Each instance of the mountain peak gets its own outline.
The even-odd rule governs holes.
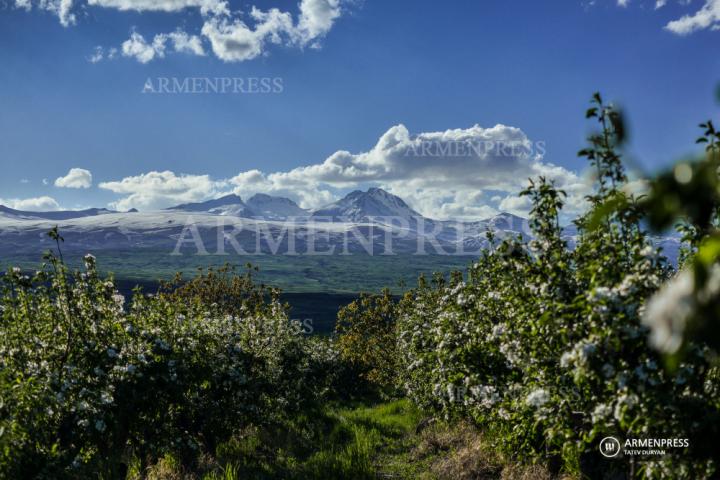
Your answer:
[[[277,197],[262,193],[257,193],[250,198],[247,202],[248,207],[252,209],[255,215],[270,220],[284,220],[294,217],[307,217],[310,212],[298,206],[296,202],[288,198],[282,197]]]
[[[230,202],[226,204],[242,204],[243,202],[242,198],[239,196],[235,194],[228,194],[217,199],[214,201],[221,202]]]
[[[527,224],[527,219],[508,212],[502,212],[486,220],[487,223],[497,229],[504,230],[508,230],[520,232],[529,231],[529,228]]]
[[[199,212],[208,212],[214,209],[222,207],[233,206],[246,207],[240,196],[233,194],[229,194],[216,199],[200,202],[182,204],[166,209],[169,210],[175,210]]]
[[[365,221],[372,217],[401,217],[409,220],[420,215],[406,204],[402,199],[380,188],[374,187],[364,192],[359,190],[353,191],[340,200],[317,210],[313,213],[313,217],[329,217],[334,220],[347,221]]]

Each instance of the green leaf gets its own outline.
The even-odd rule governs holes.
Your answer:
[[[696,260],[707,267],[716,262],[720,257],[720,237],[716,236],[711,238],[710,238],[703,243],[696,254]]]

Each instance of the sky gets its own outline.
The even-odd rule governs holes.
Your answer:
[[[149,210],[236,193],[244,198],[259,192],[288,197],[308,208],[318,208],[353,190],[379,186],[404,198],[415,209],[432,218],[485,218],[501,211],[526,214],[527,202],[516,195],[531,176],[546,175],[568,192],[568,212],[580,211],[591,181],[586,163],[575,155],[594,126],[583,118],[591,95],[598,90],[626,111],[631,137],[624,156],[637,178],[657,172],[681,157],[697,152],[698,123],[718,116],[716,93],[720,75],[720,0],[466,0],[291,0],[0,0],[0,204],[24,210],[77,209],[91,207]]]

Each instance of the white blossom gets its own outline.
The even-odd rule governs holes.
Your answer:
[[[548,392],[541,388],[533,391],[526,397],[526,403],[532,407],[539,408],[546,404],[550,400],[550,396]]]

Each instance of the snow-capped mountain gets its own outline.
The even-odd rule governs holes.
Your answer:
[[[434,220],[423,217],[400,198],[378,188],[371,188],[367,192],[355,191],[338,201],[310,213],[288,199],[261,194],[253,196],[246,203],[238,195],[229,195],[209,201],[185,204],[154,212],[114,212],[103,209],[93,209],[71,212],[23,212],[0,206],[0,256],[27,253],[37,253],[52,246],[46,233],[57,224],[66,240],[63,248],[86,251],[150,249],[175,252],[179,244],[187,254],[197,253],[197,243],[201,240],[208,253],[226,251],[250,254],[318,253],[327,254],[354,253],[387,254],[389,247],[393,253],[459,255],[475,255],[488,246],[487,232],[492,231],[496,238],[519,237],[527,241],[533,237],[526,219],[507,213],[502,213],[488,219],[471,222]],[[676,262],[679,240],[673,236],[652,238],[672,262]],[[576,228],[571,225],[564,229],[563,236],[571,249],[578,239]]]
[[[234,194],[230,194],[219,198],[202,202],[182,204],[166,209],[173,211],[212,213],[218,215],[243,216],[252,217],[252,210],[245,204],[240,196]]]
[[[489,219],[484,222],[486,226],[494,230],[511,231],[522,233],[529,233],[529,227],[527,219],[509,213],[503,212]]]
[[[374,217],[397,217],[411,220],[422,216],[406,204],[402,199],[379,188],[371,188],[366,192],[354,191],[338,201],[314,211],[311,217],[321,219],[331,219],[335,221],[365,222],[370,220]]]
[[[269,220],[285,220],[291,218],[299,218],[309,216],[309,211],[301,208],[293,201],[287,198],[282,197],[278,197],[258,193],[247,200],[247,205],[253,213],[255,218],[261,218]]]
[[[13,209],[2,205],[0,205],[0,214],[10,218],[25,219],[63,220],[101,215],[115,213],[116,212],[102,208],[92,208],[83,210],[71,211],[61,211],[39,212],[22,211]]]

